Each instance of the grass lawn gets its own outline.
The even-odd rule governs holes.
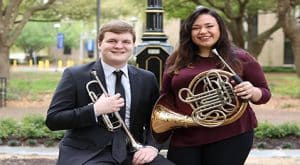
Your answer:
[[[62,73],[60,72],[11,72],[10,79],[7,92],[9,101],[10,100],[19,100],[25,97],[26,98],[30,100],[35,100],[39,99],[41,95],[46,94],[52,94],[54,91],[61,77]]]
[[[299,98],[300,100],[300,78],[297,77],[295,73],[266,73],[266,76],[273,95],[277,95],[288,96],[295,98]]]
[[[47,94],[51,94],[53,93],[62,74],[61,72],[11,72],[10,79],[8,87],[8,100],[18,100],[24,98],[35,100],[39,98],[40,95]],[[300,78],[297,77],[295,73],[266,73],[266,76],[273,95],[289,96],[295,98],[300,98]]]

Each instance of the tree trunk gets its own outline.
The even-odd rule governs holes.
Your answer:
[[[8,47],[1,45],[0,46],[0,77],[4,77],[8,79],[9,79],[9,71],[10,67],[9,54],[9,47]]]
[[[261,33],[256,37],[252,39],[249,40],[248,47],[249,52],[256,58],[258,57],[262,50],[265,44],[274,32],[275,32],[282,27],[280,25],[277,21],[277,23],[272,26],[272,27],[265,31]]]
[[[248,14],[248,16],[246,20],[248,27],[247,39],[248,43],[248,49],[251,54],[256,58],[257,58],[258,54],[257,54],[253,51],[256,50],[256,46],[259,46],[255,44],[254,39],[257,38],[258,34],[258,15],[256,11],[256,14],[251,14],[253,15]]]
[[[297,76],[300,78],[300,35],[298,32],[298,35],[294,37],[292,41],[291,41],[293,53],[294,55],[294,62],[296,69]]]
[[[243,35],[244,31],[243,28],[242,23],[239,19],[235,19],[235,20],[231,22],[228,24],[230,28],[229,29],[232,36],[233,43],[242,48],[244,48],[245,44],[244,46],[244,40]]]
[[[281,24],[283,28],[284,33],[287,38],[290,39],[294,56],[295,61],[294,61],[296,69],[297,76],[300,77],[300,27],[299,22],[298,24],[295,14],[291,11],[294,11],[296,7],[294,6],[292,6],[292,4],[290,0],[279,0],[277,1],[278,5],[278,11],[277,9],[279,19]]]
[[[266,30],[258,34],[258,13],[251,13],[253,14],[248,13],[247,15],[248,15],[247,19],[246,19],[248,27],[248,34],[247,38],[248,44],[248,50],[256,59],[259,56],[265,44],[274,32],[275,32],[282,27],[278,21],[276,23]]]

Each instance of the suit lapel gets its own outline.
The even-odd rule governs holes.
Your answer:
[[[93,71],[94,69],[97,73],[97,77],[98,76],[105,89],[107,90],[107,86],[106,84],[104,72],[102,65],[100,61],[100,60],[101,59],[97,60],[94,66]],[[91,75],[92,76],[91,79],[94,80],[96,79]]]
[[[138,102],[138,98],[142,96],[139,95],[140,86],[140,82],[141,78],[138,74],[134,67],[128,65],[128,71],[130,84],[131,92],[131,105],[130,110],[131,108],[130,117],[130,125],[132,125],[134,120],[134,114],[136,114],[137,106]]]

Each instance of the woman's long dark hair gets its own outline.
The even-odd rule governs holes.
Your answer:
[[[232,51],[232,47],[227,31],[225,24],[220,15],[218,15],[215,11],[205,7],[200,7],[195,10],[181,25],[179,46],[172,54],[167,60],[166,66],[167,70],[167,73],[175,73],[181,69],[188,66],[193,63],[198,55],[199,49],[197,45],[193,43],[191,34],[192,30],[192,26],[199,15],[206,14],[210,15],[215,18],[219,26],[220,30],[220,38],[213,47],[217,49],[219,53],[230,66],[240,74],[242,68],[238,59],[234,55]],[[220,62],[218,69],[225,66]]]

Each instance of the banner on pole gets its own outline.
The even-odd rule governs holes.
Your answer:
[[[57,48],[60,49],[64,48],[64,34],[62,33],[58,33],[57,36]]]

